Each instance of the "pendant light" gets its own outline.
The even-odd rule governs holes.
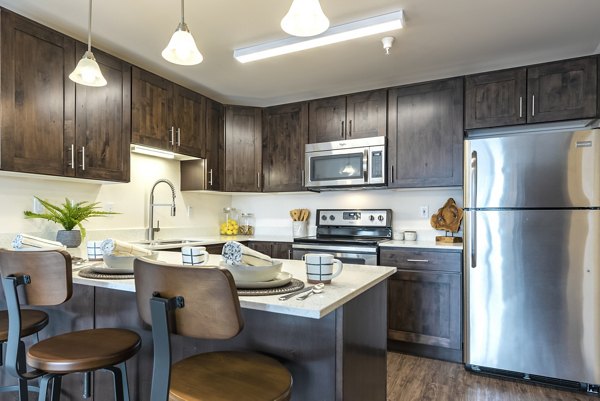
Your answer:
[[[162,57],[169,62],[180,65],[195,65],[200,63],[203,61],[203,57],[197,47],[193,37],[190,32],[188,27],[184,20],[184,0],[181,0],[181,21],[171,38],[166,48],[162,52]]]
[[[82,58],[77,65],[75,69],[69,76],[70,79],[76,83],[87,86],[98,87],[107,85],[107,81],[103,76],[99,67],[91,50],[91,33],[92,11],[92,0],[89,0],[88,36],[88,47]]]
[[[281,22],[281,28],[290,35],[303,37],[314,36],[324,32],[329,28],[329,21],[323,12],[320,5],[319,0],[293,0],[290,9]]]

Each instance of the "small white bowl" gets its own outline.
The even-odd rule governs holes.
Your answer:
[[[104,256],[104,262],[107,267],[117,269],[129,269],[133,270],[133,266],[136,256],[122,256],[106,254]],[[142,256],[149,259],[156,260],[158,256],[158,252],[152,252],[152,255]]]
[[[220,266],[230,271],[233,277],[236,282],[263,282],[270,281],[276,278],[281,271],[282,267],[282,262],[273,262],[273,264],[269,266],[230,265],[227,264],[221,261]]]

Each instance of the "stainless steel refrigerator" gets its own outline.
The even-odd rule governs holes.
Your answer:
[[[563,384],[589,386],[589,391],[595,391],[600,383],[600,131],[592,121],[517,127],[510,129],[491,129],[468,132],[465,144],[465,344],[465,362],[468,368],[479,370],[516,372],[518,378],[547,380],[552,378]]]

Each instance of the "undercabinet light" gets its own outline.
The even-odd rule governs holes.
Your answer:
[[[175,159],[175,155],[173,152],[157,149],[147,147],[139,145],[131,145],[131,151],[135,153],[158,157],[169,159]]]
[[[352,22],[332,27],[323,33],[317,36],[307,38],[297,37],[291,37],[244,48],[234,50],[234,56],[240,63],[245,63],[300,51],[363,37],[369,36],[403,28],[404,24],[403,9],[390,13]]]

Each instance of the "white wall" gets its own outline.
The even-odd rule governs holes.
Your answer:
[[[232,206],[242,211],[254,213],[256,218],[256,235],[267,235],[276,234],[291,235],[292,225],[289,210],[297,208],[308,208],[311,212],[309,232],[315,230],[315,209],[336,208],[360,208],[393,209],[393,228],[395,233],[406,230],[416,230],[420,239],[428,240],[444,233],[434,230],[431,226],[429,220],[430,216],[443,206],[447,199],[451,197],[462,207],[463,201],[462,188],[442,188],[436,189],[345,191],[299,194],[245,195],[232,197]],[[419,206],[427,206],[429,210],[428,218],[419,217]]]
[[[101,239],[117,229],[121,238],[128,239],[142,238],[147,224],[148,200],[151,187],[157,179],[166,178],[172,181],[177,189],[176,194],[177,215],[171,218],[169,207],[155,207],[155,218],[160,220],[162,231],[156,234],[157,238],[173,235],[176,230],[178,235],[198,236],[218,234],[218,219],[222,208],[231,204],[231,196],[193,193],[183,193],[179,192],[180,181],[179,162],[140,155],[131,154],[131,182],[122,184],[100,184],[88,181],[58,180],[48,177],[23,174],[18,176],[8,174],[0,175],[0,245],[7,246],[7,241],[13,238],[16,233],[22,232],[54,239],[56,231],[62,227],[58,225],[44,220],[25,220],[22,211],[31,210],[34,195],[53,202],[63,202],[65,197],[77,201],[99,201],[106,210],[112,203],[112,210],[122,214],[106,217],[93,218],[84,223],[89,239]],[[161,184],[155,189],[155,203],[171,203],[171,191],[167,185]],[[188,217],[188,207],[192,208]]]

